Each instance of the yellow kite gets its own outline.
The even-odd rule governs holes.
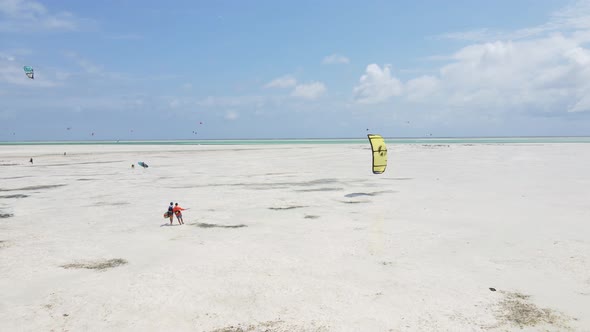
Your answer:
[[[387,150],[384,139],[380,135],[372,134],[368,134],[368,138],[371,144],[372,150],[372,158],[373,164],[372,169],[374,174],[381,174],[385,171],[387,164]]]

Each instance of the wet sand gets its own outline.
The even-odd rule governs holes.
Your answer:
[[[389,145],[389,167],[383,175],[372,175],[369,145],[176,146],[0,146],[0,326],[7,331],[115,330],[136,331],[489,331],[590,330],[590,150],[588,144],[541,144]],[[185,208],[184,225],[172,224],[162,216],[171,200]],[[137,167],[137,161],[145,161],[150,168]]]

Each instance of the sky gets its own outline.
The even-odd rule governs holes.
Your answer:
[[[522,0],[473,1],[469,0],[432,1],[264,0],[242,1],[152,0],[56,1],[0,0],[0,141],[63,140],[295,138],[361,138],[371,133],[394,137],[577,136],[590,136],[590,1]],[[34,81],[26,76],[22,66],[34,67]]]

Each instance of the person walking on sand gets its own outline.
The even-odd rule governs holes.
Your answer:
[[[180,224],[184,224],[182,214],[182,212],[180,211],[185,210],[185,209],[179,206],[178,207],[178,203],[175,203],[175,205],[173,209],[174,213],[176,216],[179,223]]]
[[[173,223],[174,211],[174,207],[173,202],[170,202],[170,204],[168,208],[168,214],[170,221],[170,225],[174,224]]]

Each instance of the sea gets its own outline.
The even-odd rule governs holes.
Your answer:
[[[0,142],[0,145],[115,145],[270,145],[293,144],[367,144],[368,138],[313,138],[301,139],[209,139],[187,140],[97,140],[75,141],[28,141]],[[513,143],[517,144],[546,143],[590,143],[590,136],[583,136],[581,137],[466,137],[456,138],[452,137],[444,138],[412,138],[384,137],[386,143],[395,144],[492,144]]]

